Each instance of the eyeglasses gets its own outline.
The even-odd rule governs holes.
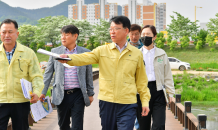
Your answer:
[[[114,27],[116,28],[111,28],[107,29],[110,31],[114,31],[115,32],[119,30],[120,29],[122,28]]]

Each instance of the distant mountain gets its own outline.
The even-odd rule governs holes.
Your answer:
[[[72,4],[76,4],[76,0],[67,0],[67,1],[60,3],[60,4],[50,8],[31,9],[26,9],[18,7],[12,7],[1,1],[0,2],[0,21],[2,21],[7,18],[15,19],[19,24],[19,25],[26,24],[30,24],[34,25],[37,24],[37,20],[41,18],[43,18],[47,16],[54,16],[63,15],[67,17],[68,17],[68,5]],[[99,0],[85,0],[85,4],[99,3]],[[118,15],[122,15],[122,8],[119,4],[118,7]]]

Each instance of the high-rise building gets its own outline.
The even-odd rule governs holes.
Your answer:
[[[80,20],[85,19],[92,24],[100,24],[100,18],[105,19],[103,20],[109,21],[109,19],[115,16],[117,16],[118,12],[118,10],[117,3],[107,3],[107,1],[105,0],[99,0],[99,3],[87,4],[84,3],[84,0],[77,0],[77,3],[72,5],[68,5],[68,18],[76,19]]]
[[[128,0],[128,4],[122,6],[122,14],[128,17],[130,20],[132,24],[147,25],[154,25],[159,33],[159,31],[163,31],[166,27],[166,3],[162,3],[156,4],[158,3],[153,3],[149,0],[143,0],[143,3],[141,4],[137,3],[137,0]]]

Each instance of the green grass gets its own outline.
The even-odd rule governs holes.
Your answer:
[[[217,107],[218,105],[218,101],[192,101],[192,106],[198,107],[197,106],[211,107]],[[185,102],[181,103],[184,104],[184,103]]]
[[[46,61],[50,60],[49,59],[49,56],[39,53],[36,53],[36,54],[38,58],[39,62]]]
[[[205,63],[207,64],[203,67],[207,68],[207,66],[211,66],[217,65],[218,61],[218,45],[216,45],[215,50],[216,51],[210,52],[210,47],[206,45],[206,46],[198,51],[199,50],[196,50],[194,45],[191,45],[187,48],[185,48],[181,49],[178,45],[175,50],[171,51],[168,46],[165,46],[164,49],[169,57],[174,57],[184,62],[187,62],[191,64],[191,67],[194,67],[199,68],[197,63]],[[201,67],[202,64],[200,64]],[[218,66],[217,67],[214,68],[217,68]],[[208,67],[210,68],[212,67]]]
[[[51,96],[51,91],[52,87],[49,87],[48,92],[47,90],[46,96],[52,97]]]
[[[180,74],[178,77],[177,75],[173,77],[174,79],[174,83],[176,91],[182,95],[181,98],[182,101],[214,101],[218,102],[218,83],[216,82],[212,79],[210,79],[208,83],[205,78],[199,77],[191,77],[191,75],[184,72],[183,76],[181,78]],[[179,90],[181,91],[178,91]]]
[[[99,68],[99,64],[92,64],[92,67],[95,68]]]

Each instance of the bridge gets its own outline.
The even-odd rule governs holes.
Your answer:
[[[181,95],[177,93],[171,104],[168,105],[166,111],[166,130],[207,130],[206,127],[206,115],[198,115],[197,119],[191,112],[191,102],[189,101],[185,102],[185,106],[184,107],[181,103]],[[99,104],[98,106],[99,101],[97,98],[99,88],[98,71],[94,71],[93,73],[93,77],[94,81],[93,82],[95,94],[94,96],[94,100],[91,106],[85,108],[84,119],[84,130],[101,130],[101,121],[99,115]],[[57,114],[57,112],[54,105],[53,106],[53,112],[48,115],[47,116],[36,123],[32,118],[29,114],[29,121],[30,129],[33,130],[59,130]],[[12,125],[11,121],[9,121],[7,130],[12,130]]]

